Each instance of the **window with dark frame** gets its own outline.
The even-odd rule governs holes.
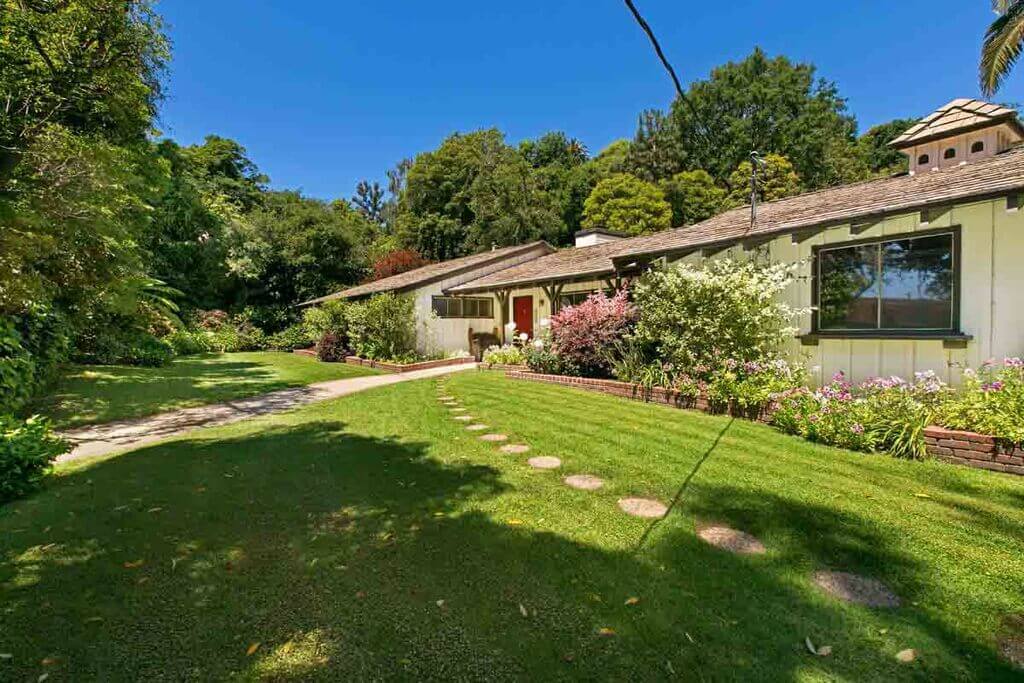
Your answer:
[[[923,165],[928,164],[930,160],[929,155],[925,154],[923,154],[918,157],[918,165]]]
[[[972,144],[971,149],[971,153],[979,153],[984,151],[985,147],[983,141],[977,141]]]
[[[598,290],[583,290],[585,291],[571,292],[561,294],[558,301],[560,309],[570,306],[579,305],[588,299],[591,295],[596,294]],[[611,289],[604,289],[606,296],[614,296],[615,291]]]
[[[956,333],[957,232],[943,232],[818,249],[815,266],[817,301],[816,329],[821,332],[880,333]]]
[[[440,318],[493,318],[493,300],[488,298],[452,297],[438,296],[432,296],[432,310]]]
[[[944,153],[944,159],[952,159],[956,157],[956,148],[947,148]]]

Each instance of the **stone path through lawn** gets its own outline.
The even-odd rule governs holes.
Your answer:
[[[383,374],[327,381],[273,392],[240,400],[173,411],[142,418],[81,427],[65,431],[60,434],[74,444],[73,450],[58,458],[58,462],[66,462],[137,447],[201,428],[231,423],[258,416],[287,410],[311,403],[335,398],[381,386],[475,369],[477,364],[461,364],[397,374]]]

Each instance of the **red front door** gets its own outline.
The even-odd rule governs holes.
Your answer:
[[[533,296],[520,296],[513,299],[513,317],[516,327],[516,335],[526,333],[529,337],[533,337]]]

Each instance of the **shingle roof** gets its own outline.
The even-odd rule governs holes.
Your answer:
[[[738,242],[747,238],[773,235],[853,221],[875,219],[887,215],[984,196],[994,196],[1024,189],[1024,145],[995,156],[967,164],[912,175],[906,174],[811,192],[759,205],[757,226],[750,231],[750,207],[745,206],[730,210],[697,224],[664,232],[586,247],[565,249],[464,283],[450,289],[453,294],[591,276],[596,279],[613,273],[616,265],[641,256],[652,256]]]
[[[1005,107],[975,99],[960,98],[952,100],[921,120],[901,135],[890,142],[890,146],[900,149],[990,126],[1005,122],[1015,126],[1024,137],[1024,130],[1019,122],[1015,111]]]
[[[597,278],[614,273],[615,269],[611,258],[627,249],[630,241],[626,239],[589,246],[566,248],[558,251],[459,285],[448,289],[453,293],[462,293],[497,288],[508,285],[521,285],[589,276]]]
[[[451,277],[461,272],[470,271],[542,246],[549,253],[555,249],[542,240],[529,243],[496,249],[476,254],[427,265],[416,269],[354,287],[304,302],[300,306],[311,305],[331,300],[345,298],[355,298],[383,292],[409,290],[433,282]]]
[[[747,238],[782,233],[855,221],[877,219],[883,216],[985,196],[994,196],[1024,189],[1024,145],[998,155],[966,164],[911,175],[906,174],[825,189],[758,205],[756,228],[750,230],[750,207],[746,206],[730,210],[695,225],[624,241],[625,249],[615,256],[615,261],[631,256],[655,255],[726,243],[734,243]]]

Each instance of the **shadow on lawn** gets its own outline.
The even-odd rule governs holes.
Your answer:
[[[813,598],[793,584],[785,562],[729,555],[701,543],[683,523],[665,524],[642,555],[590,547],[559,535],[503,523],[472,506],[512,492],[491,466],[444,463],[428,455],[428,444],[354,436],[339,422],[318,422],[226,439],[191,439],[155,446],[78,471],[40,496],[10,506],[0,521],[0,650],[15,654],[7,665],[19,680],[40,675],[42,658],[56,658],[48,670],[80,680],[187,678],[359,679],[658,678],[773,680],[886,672],[896,678],[929,673],[917,665],[902,667],[861,629],[843,629],[847,609]],[[829,519],[825,510],[778,500],[749,500],[736,490],[694,487],[685,507],[758,528],[748,505],[772,506],[774,524],[809,529],[807,551],[817,560],[863,553],[911,575],[918,570],[898,550],[881,544],[864,521]],[[951,652],[972,651],[971,669],[940,672],[991,678],[1007,671],[996,659],[933,624],[913,620],[912,626]],[[811,657],[801,643],[805,634],[835,645],[835,657]],[[641,599],[634,607],[623,604],[631,595]]]

